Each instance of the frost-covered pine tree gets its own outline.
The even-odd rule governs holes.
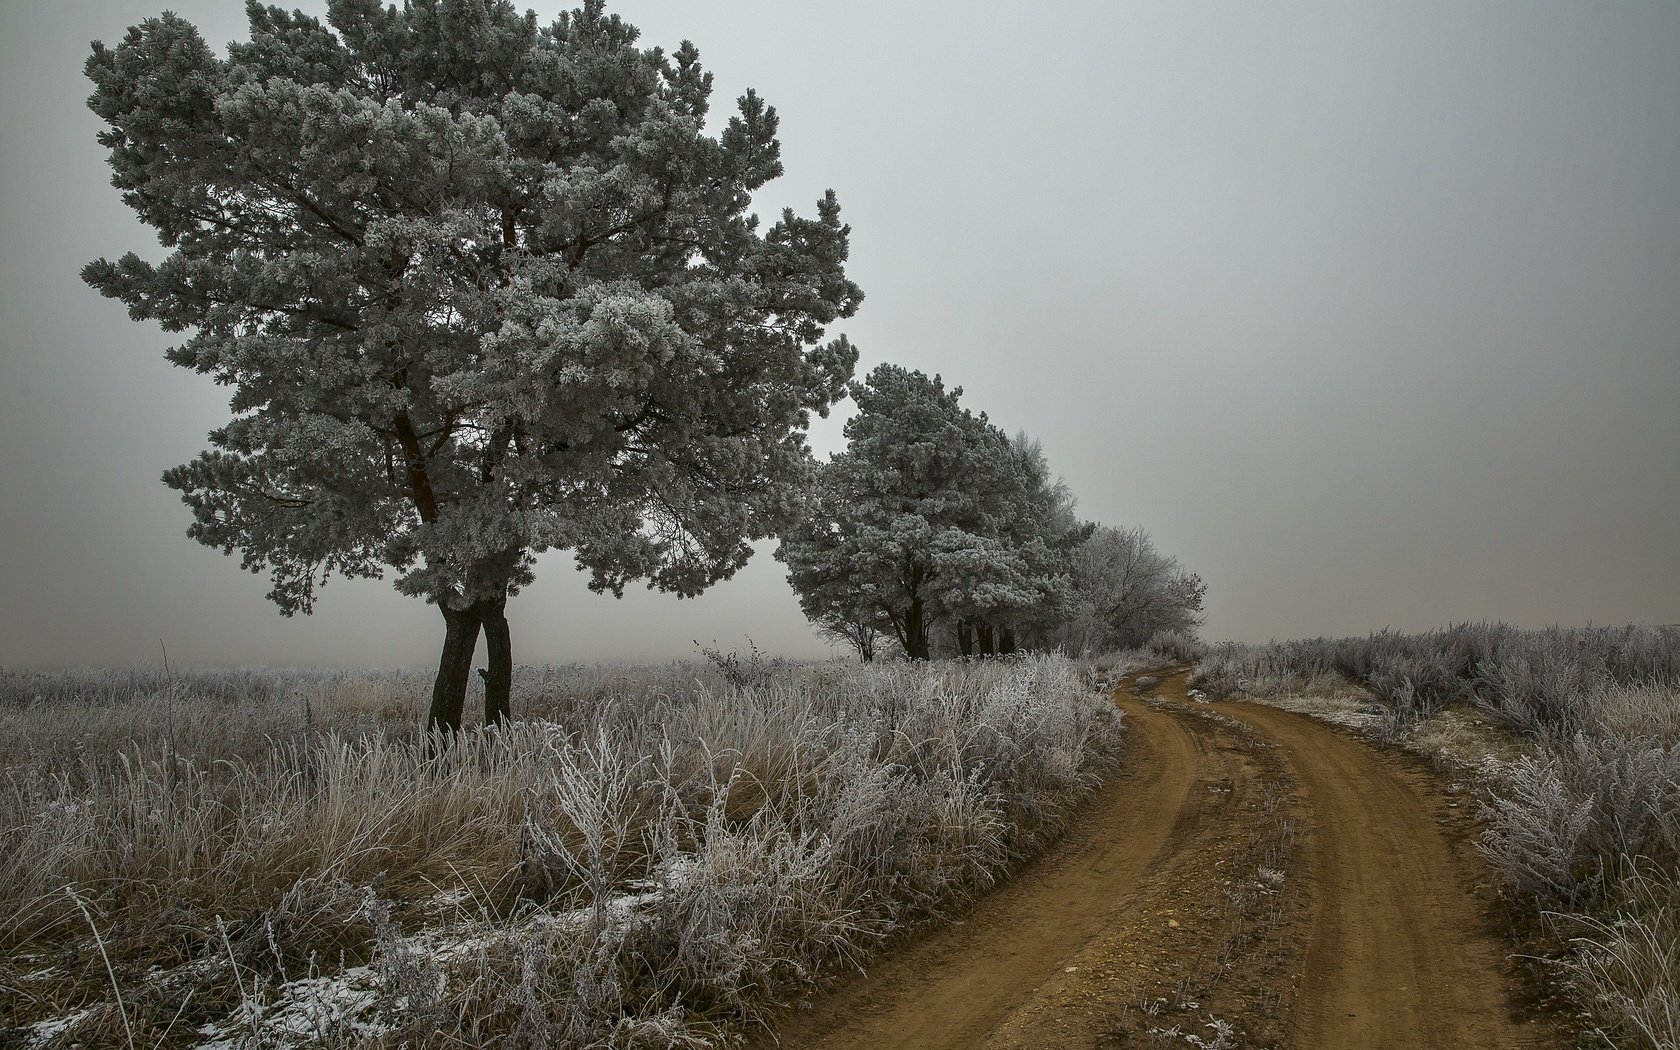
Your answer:
[[[1069,612],[1072,598],[1071,557],[1096,526],[1079,522],[1075,513],[1076,501],[1064,480],[1051,471],[1040,442],[1019,430],[1011,441],[1011,449],[1022,483],[997,518],[999,541],[1012,555],[1006,566],[1015,579],[1012,586],[1000,591],[996,582],[983,580],[971,592],[956,629],[959,650],[965,655],[1013,652],[1021,639],[1032,645],[1044,645]]]
[[[506,715],[512,662],[504,602],[531,579],[535,554],[570,549],[601,591],[636,581],[691,596],[745,564],[750,540],[777,533],[793,515],[810,463],[803,428],[841,396],[857,356],[844,337],[824,342],[824,326],[853,313],[862,295],[844,273],[849,231],[830,192],[810,219],[787,212],[767,231],[748,212],[751,193],[781,173],[776,112],[749,90],[717,135],[704,132],[712,81],[688,42],[672,53],[636,47],[638,32],[593,0],[545,28],[500,0],[330,0],[326,22],[252,2],[249,39],[218,58],[189,23],[168,13],[132,29],[114,49],[95,44],[87,69],[117,188],[168,251],[158,262],[131,254],[85,268],[88,283],[169,331],[192,333],[168,358],[233,388],[231,421],[210,435],[211,450],[163,475],[194,512],[190,536],[269,574],[281,613],[308,612],[328,574],[373,578],[394,569],[398,590],[438,605],[447,629],[429,717],[432,727],[458,727],[477,635],[487,636],[486,718]]]
[[[1040,565],[1017,545],[1011,530],[1026,498],[1027,481],[1006,434],[960,404],[961,387],[947,390],[939,377],[884,364],[849,389],[859,411],[845,425],[848,447],[823,467],[805,518],[785,534],[776,556],[789,566],[789,578],[809,618],[831,632],[843,634],[848,625],[868,625],[896,640],[910,659],[930,656],[930,627],[976,611],[1024,608],[1036,600],[1046,582],[1034,574]]]

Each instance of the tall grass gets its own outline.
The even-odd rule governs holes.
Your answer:
[[[17,991],[12,1031],[103,1045],[186,1045],[206,1034],[283,1044],[703,1045],[903,929],[952,907],[1040,847],[1119,755],[1120,716],[1059,657],[1002,664],[779,667],[750,687],[731,683],[716,670],[683,665],[637,671],[521,669],[515,684],[526,719],[497,730],[472,729],[441,753],[415,730],[425,683],[414,675],[242,674],[136,679],[130,692],[111,675],[9,676],[0,685],[0,717],[13,735],[0,785],[0,983]],[[110,957],[110,972],[91,949],[95,934]]]
[[[1575,947],[1564,968],[1605,1039],[1618,1047],[1680,1048],[1680,849],[1680,629],[1658,626],[1523,629],[1482,622],[1411,635],[1387,631],[1361,638],[1323,639],[1216,648],[1197,670],[1197,683],[1214,695],[1316,693],[1363,686],[1383,707],[1388,734],[1396,737],[1450,705],[1467,706],[1521,738],[1525,752],[1485,785],[1482,852],[1516,897],[1529,903],[1555,933]]]

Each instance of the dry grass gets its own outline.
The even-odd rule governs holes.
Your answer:
[[[1624,881],[1625,906],[1621,915],[1610,922],[1581,916],[1559,916],[1560,922],[1580,930],[1573,942],[1577,950],[1571,969],[1576,989],[1598,1020],[1597,1033],[1612,1046],[1673,1050],[1680,1045],[1680,897],[1672,876],[1647,877],[1636,875]]]
[[[940,914],[1040,847],[1119,754],[1119,715],[1062,659],[967,665],[771,666],[750,686],[693,664],[640,670],[520,669],[515,692],[528,719],[497,731],[471,730],[441,755],[414,731],[425,683],[415,675],[194,675],[126,687],[111,676],[8,676],[0,691],[0,717],[19,735],[0,783],[0,983],[9,993],[0,1033],[32,1045],[365,1045],[702,1046],[905,926]]]

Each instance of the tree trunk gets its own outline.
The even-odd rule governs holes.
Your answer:
[[[999,648],[1000,655],[1009,655],[1016,651],[1016,647],[1014,631],[1012,627],[1006,626],[1000,629]]]
[[[960,620],[957,625],[957,639],[961,655],[966,658],[974,656],[974,627],[968,620]]]
[[[989,658],[995,654],[995,635],[993,626],[988,623],[980,623],[977,628],[980,656]]]
[[[483,628],[487,651],[487,667],[484,673],[484,720],[486,725],[499,725],[511,714],[510,703],[512,668],[510,629],[505,614],[506,594],[499,598],[480,602]]]
[[[904,633],[906,654],[912,660],[929,660],[929,649],[926,625],[924,619],[924,610],[923,601],[919,596],[913,598],[907,615]]]
[[[856,630],[855,642],[857,650],[863,663],[870,663],[874,661],[876,632],[873,628],[858,626]]]
[[[434,687],[428,721],[428,731],[452,735],[460,730],[466,692],[470,678],[472,661],[481,625],[482,608],[476,603],[461,610],[453,610],[439,604],[446,624],[446,635]]]

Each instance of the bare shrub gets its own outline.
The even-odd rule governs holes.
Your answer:
[[[1209,647],[1188,631],[1164,629],[1155,632],[1150,638],[1145,648],[1150,651],[1160,654],[1166,660],[1177,663],[1193,663],[1205,657],[1209,651]]]
[[[702,646],[696,641],[696,648],[717,671],[729,686],[735,688],[767,688],[788,677],[792,666],[788,661],[770,656],[759,649],[749,636],[745,655],[737,650],[723,651],[715,643],[711,646]]]

